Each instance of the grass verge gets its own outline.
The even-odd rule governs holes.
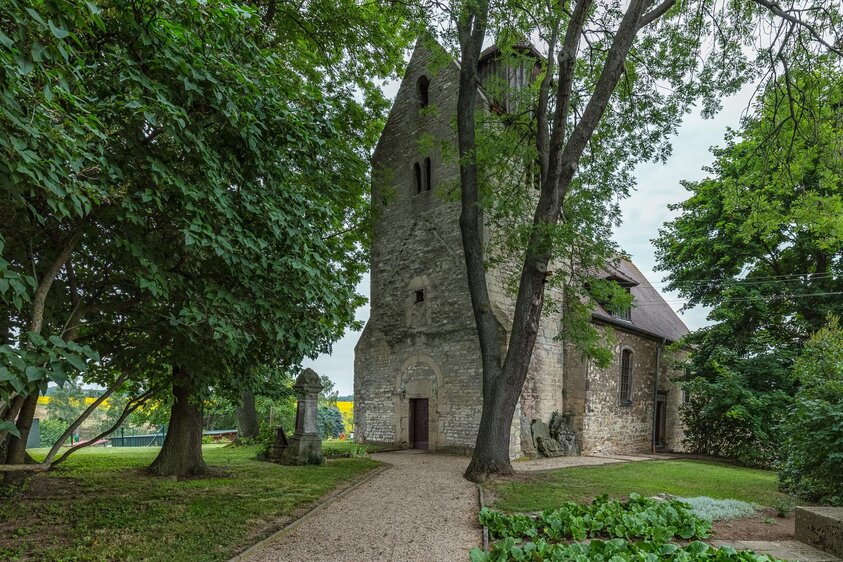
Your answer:
[[[353,449],[364,449],[368,453],[374,453],[382,450],[386,447],[372,444],[357,444],[350,440],[329,439],[322,442],[322,446],[323,454],[329,457],[335,457],[350,454]]]
[[[600,466],[574,467],[498,480],[489,485],[494,497],[494,507],[504,511],[539,511],[555,508],[564,501],[590,502],[594,497],[604,494],[617,498],[623,498],[634,492],[647,496],[663,493],[686,497],[705,496],[721,499],[736,499],[768,507],[787,500],[788,496],[778,491],[775,472],[704,461],[679,460],[675,461],[644,461]]]
[[[159,448],[90,448],[77,453],[55,471],[33,477],[23,495],[0,499],[0,560],[32,559],[49,561],[132,560],[206,562],[224,560],[282,527],[307,505],[346,482],[377,466],[375,460],[354,458],[332,460],[324,467],[288,467],[255,460],[256,448],[207,445],[202,448],[211,476],[179,481],[148,476],[144,470],[158,453]]]

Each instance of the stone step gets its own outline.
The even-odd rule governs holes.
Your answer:
[[[795,511],[795,538],[839,557],[843,557],[843,507],[797,507]]]
[[[842,562],[838,557],[798,541],[753,541],[731,540],[712,540],[711,544],[718,547],[727,545],[739,550],[751,550],[758,554],[765,554],[783,560],[803,562]]]

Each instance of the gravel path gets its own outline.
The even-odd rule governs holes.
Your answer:
[[[461,477],[469,461],[468,457],[424,453],[415,450],[371,455],[376,460],[392,464],[392,468],[359,487],[249,557],[249,562],[278,561],[292,562],[329,561],[449,561],[468,560],[468,550],[481,544],[482,536],[477,520],[478,502],[476,487]]]

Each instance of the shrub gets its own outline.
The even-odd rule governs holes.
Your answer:
[[[780,484],[783,489],[804,499],[832,505],[843,505],[843,481],[840,477],[843,472],[843,333],[837,317],[830,317],[827,326],[817,331],[807,343],[795,366],[794,372],[801,385],[789,417],[785,425],[787,436],[785,449],[786,455],[779,472]]]
[[[344,431],[344,427],[342,415],[336,406],[319,406],[317,414],[317,422],[320,435],[323,439],[336,438]]]
[[[56,418],[43,418],[39,420],[40,444],[41,447],[52,447],[61,436],[62,433],[68,428],[68,424],[61,420]]]
[[[736,459],[749,466],[771,467],[779,458],[785,437],[780,425],[793,398],[783,389],[756,389],[747,379],[747,375],[719,366],[716,375],[709,378],[698,377],[685,384],[685,390],[690,392],[690,401],[682,406],[680,411],[685,431],[684,443],[689,452],[699,453]]]

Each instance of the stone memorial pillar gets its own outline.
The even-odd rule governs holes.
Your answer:
[[[321,448],[321,438],[318,431],[317,418],[318,396],[323,387],[318,374],[308,367],[298,377],[293,387],[298,399],[294,434],[289,440],[289,445],[284,451],[281,458],[281,463],[291,465],[320,465],[325,463]]]

